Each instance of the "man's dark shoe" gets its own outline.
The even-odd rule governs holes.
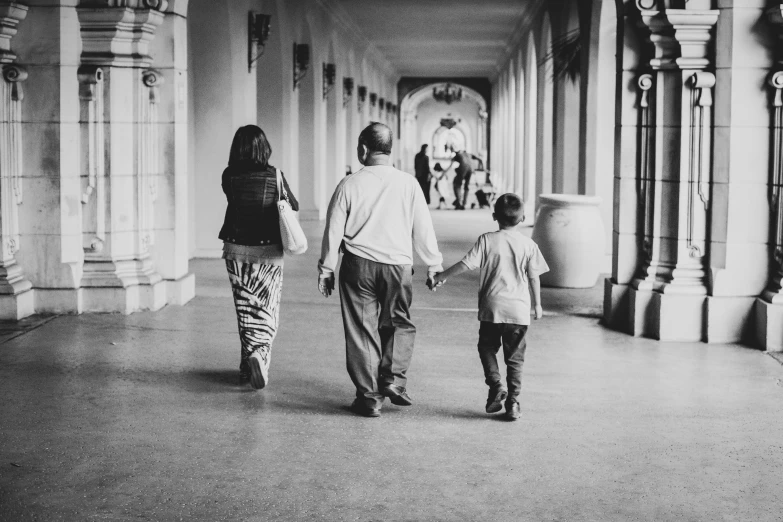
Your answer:
[[[500,386],[490,388],[487,400],[486,407],[486,413],[496,413],[502,410],[502,402],[506,399],[507,395],[507,390]]]
[[[406,388],[391,384],[382,387],[381,394],[390,398],[390,403],[400,406],[408,406],[412,405],[412,398],[406,393]]]
[[[351,409],[353,412],[366,417],[379,417],[381,414],[381,408],[373,408],[369,406],[361,399],[357,398],[352,402]]]
[[[514,401],[506,402],[506,413],[505,415],[508,420],[514,421],[520,418],[520,406],[518,402]]]

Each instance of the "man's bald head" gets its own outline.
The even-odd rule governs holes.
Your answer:
[[[391,154],[393,141],[393,133],[391,129],[384,124],[377,122],[372,122],[362,131],[359,137],[359,144],[364,145],[367,149],[369,154],[378,153],[387,155]]]

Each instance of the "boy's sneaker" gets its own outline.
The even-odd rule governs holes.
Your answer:
[[[248,361],[251,372],[251,377],[250,382],[254,389],[261,389],[265,387],[268,381],[268,369],[261,355],[257,352],[254,352],[249,356]]]
[[[506,410],[506,414],[505,415],[507,419],[513,421],[517,420],[520,416],[520,406],[518,402],[514,400],[510,400],[512,401],[507,401],[505,406]]]
[[[500,386],[490,388],[490,389],[486,405],[486,413],[496,413],[501,411],[503,402],[507,396],[507,390]]]

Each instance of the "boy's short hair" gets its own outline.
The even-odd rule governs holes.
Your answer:
[[[494,207],[494,211],[495,217],[499,224],[506,226],[514,226],[524,220],[524,211],[522,201],[516,194],[511,193],[507,193],[500,196],[496,201]]]

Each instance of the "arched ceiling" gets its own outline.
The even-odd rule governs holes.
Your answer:
[[[509,42],[519,24],[528,15],[537,2],[533,0],[333,0],[339,4],[376,49],[387,58],[400,76],[417,76],[440,77],[468,76],[493,77],[504,57]]]

